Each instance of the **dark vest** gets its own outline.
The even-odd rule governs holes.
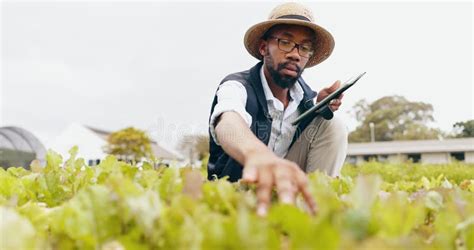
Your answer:
[[[255,134],[257,138],[267,145],[270,137],[272,121],[271,117],[268,112],[267,103],[260,77],[260,70],[262,66],[262,61],[249,70],[229,75],[222,80],[220,84],[232,80],[240,82],[245,88],[247,93],[246,110],[252,117],[252,123],[250,127],[251,131]],[[216,177],[221,178],[229,175],[229,181],[234,182],[238,180],[242,177],[242,166],[225,152],[222,147],[216,144],[209,132],[210,142],[210,156],[208,164],[208,179],[212,180]],[[310,88],[301,77],[298,80],[304,92],[303,99],[298,107],[301,113],[314,106],[313,99],[318,94]],[[292,141],[291,145],[297,140],[301,133],[315,116],[302,120],[299,124]],[[217,95],[215,95],[213,100],[210,114],[212,115],[214,108],[217,103]]]

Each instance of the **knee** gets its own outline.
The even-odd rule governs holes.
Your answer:
[[[347,143],[348,137],[348,130],[346,125],[344,121],[339,117],[335,115],[331,120],[325,120],[324,123],[324,130],[326,135],[330,137],[331,140],[336,142],[343,143]]]

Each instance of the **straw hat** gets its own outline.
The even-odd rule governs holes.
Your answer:
[[[244,43],[247,50],[251,55],[260,60],[262,60],[262,56],[259,52],[259,48],[260,40],[265,33],[273,26],[279,24],[289,24],[298,25],[310,28],[315,32],[316,36],[315,53],[309,60],[306,66],[308,68],[320,63],[329,57],[333,50],[335,43],[331,34],[325,29],[314,23],[312,12],[309,9],[302,5],[297,3],[293,2],[282,4],[273,9],[269,16],[268,20],[254,25],[247,30],[244,39]]]

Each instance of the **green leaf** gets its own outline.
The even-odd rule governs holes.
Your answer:
[[[121,228],[120,218],[118,214],[118,208],[114,194],[109,191],[106,187],[100,186],[91,186],[81,191],[72,199],[56,210],[52,214],[52,221],[51,228],[53,233],[59,235],[65,235],[75,242],[75,245],[79,247],[87,247],[96,248],[112,237],[119,235]]]
[[[435,211],[439,211],[443,206],[443,198],[438,192],[434,191],[429,191],[426,195],[424,201],[425,199],[425,206],[430,209]]]
[[[146,190],[143,194],[136,197],[128,197],[125,201],[130,211],[131,215],[135,220],[140,227],[143,228],[144,233],[150,237],[153,233],[155,222],[159,219],[162,208],[161,202],[157,193],[150,190]]]
[[[23,249],[35,249],[38,245],[36,236],[36,232],[29,220],[22,216],[12,209],[4,207],[0,207],[0,249],[10,250]]]

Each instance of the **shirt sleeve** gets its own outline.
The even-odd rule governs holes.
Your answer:
[[[252,117],[246,110],[247,93],[245,88],[240,82],[236,81],[226,81],[220,85],[216,93],[217,97],[217,103],[214,108],[213,112],[210,119],[210,132],[213,139],[216,144],[219,145],[215,131],[215,123],[217,119],[222,113],[226,112],[233,111],[239,114],[247,124],[249,128],[252,122]]]

